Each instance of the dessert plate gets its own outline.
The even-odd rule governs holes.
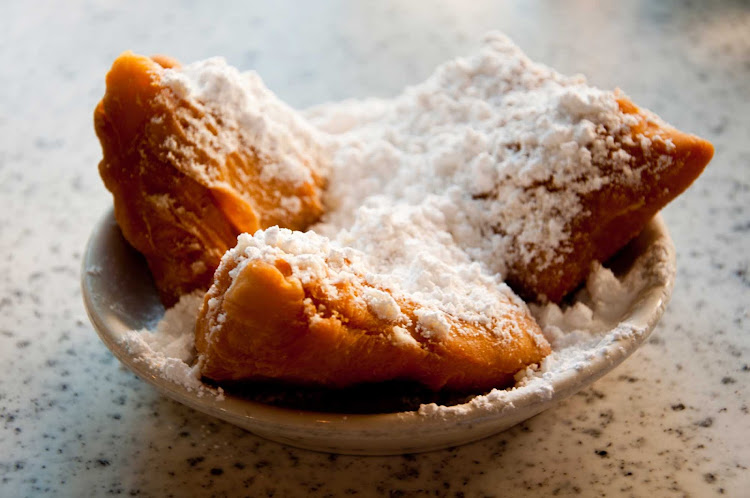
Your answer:
[[[123,338],[129,331],[154,327],[164,313],[144,259],[126,243],[110,209],[94,229],[87,246],[83,262],[82,281],[83,299],[89,316],[102,341],[125,366],[167,396],[194,409],[222,419],[268,439],[293,446],[320,451],[351,454],[376,455],[422,452],[468,443],[502,431],[545,410],[592,383],[618,365],[643,343],[661,316],[671,294],[675,271],[674,249],[663,221],[658,214],[637,238],[627,246],[607,265],[618,275],[639,271],[638,287],[630,295],[618,324],[609,331],[593,336],[577,346],[571,358],[552,361],[538,375],[529,377],[518,387],[508,390],[497,390],[448,407],[429,402],[414,410],[391,413],[335,413],[282,407],[231,394],[216,396],[187,389],[155,374],[146,363],[133,356],[124,345]]]

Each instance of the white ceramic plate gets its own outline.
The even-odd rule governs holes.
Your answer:
[[[125,242],[110,210],[97,225],[88,243],[83,263],[82,286],[85,305],[90,318],[102,340],[117,358],[137,375],[171,398],[192,408],[227,421],[269,439],[294,446],[321,451],[354,454],[394,454],[427,451],[471,442],[502,431],[551,407],[558,402],[587,386],[619,364],[642,344],[662,314],[671,294],[675,267],[674,250],[663,221],[658,215],[637,239],[627,246],[612,264],[619,274],[638,270],[643,279],[616,328],[587,343],[590,350],[580,352],[584,362],[559,362],[545,376],[525,387],[491,393],[447,410],[426,404],[421,410],[395,413],[351,414],[317,412],[279,407],[227,394],[224,400],[190,391],[153,373],[145,362],[138,362],[123,345],[122,338],[126,332],[153,326],[164,313],[144,260]]]

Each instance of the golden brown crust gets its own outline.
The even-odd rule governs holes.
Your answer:
[[[583,214],[575,219],[569,228],[571,236],[558,250],[559,257],[550,264],[542,265],[538,256],[526,264],[520,259],[508,269],[507,281],[516,292],[528,299],[558,302],[585,280],[594,261],[604,262],[637,235],[657,212],[686,189],[701,173],[712,157],[714,147],[703,139],[681,132],[658,121],[647,112],[641,110],[625,97],[619,95],[618,102],[621,112],[637,117],[637,124],[631,128],[630,140],[621,140],[620,147],[633,157],[633,171],[638,177],[636,181],[624,181],[613,174],[612,181],[582,197]],[[602,164],[601,168],[606,172],[606,165]]]
[[[180,67],[175,60],[162,56],[150,58],[125,53],[116,60],[107,78],[107,92],[95,110],[95,127],[105,153],[99,171],[115,202],[115,216],[127,240],[146,257],[163,301],[169,307],[183,294],[211,286],[196,326],[196,348],[202,356],[202,375],[215,380],[269,380],[335,387],[397,379],[416,381],[433,389],[481,390],[509,385],[517,371],[544,358],[551,350],[533,319],[524,308],[511,306],[507,316],[494,318],[517,330],[500,338],[490,328],[451,317],[451,334],[427,338],[417,330],[416,304],[407,297],[393,296],[406,319],[397,335],[393,323],[374,315],[361,298],[369,285],[362,279],[338,284],[338,293],[332,297],[319,282],[300,283],[283,259],[273,264],[251,261],[233,279],[228,275],[238,264],[230,259],[213,275],[225,251],[235,245],[237,234],[275,225],[302,230],[318,220],[323,210],[319,194],[324,180],[313,174],[311,183],[260,182],[261,153],[248,144],[227,153],[198,143],[192,138],[196,127],[215,135],[227,131],[225,122],[196,103],[186,102],[160,82],[166,68]],[[593,261],[604,261],[640,232],[654,214],[691,184],[712,157],[713,149],[710,143],[662,124],[622,96],[618,100],[621,111],[638,119],[629,136],[617,138],[619,147],[633,158],[635,181],[612,181],[580,198],[585,212],[566,227],[572,235],[550,264],[539,255],[510,264],[506,279],[524,297],[559,301],[584,280]],[[297,213],[278,214],[278,194],[299,199],[303,208]]]
[[[274,265],[261,261],[250,261],[233,279],[228,275],[237,265],[236,260],[226,260],[217,272],[213,286],[206,295],[196,328],[196,349],[202,356],[201,372],[206,377],[217,381],[240,380],[277,380],[296,384],[338,387],[397,379],[415,381],[433,389],[480,390],[509,385],[515,373],[530,364],[541,361],[551,350],[536,323],[526,310],[509,302],[507,315],[495,318],[506,333],[500,338],[489,328],[450,317],[451,332],[441,337],[426,338],[417,329],[416,305],[407,299],[394,298],[409,322],[401,325],[408,336],[405,340],[393,333],[394,323],[378,317],[364,303],[363,294],[368,285],[362,280],[337,284],[337,295],[332,297],[318,281],[305,284],[291,274],[285,261],[280,259]]]
[[[277,224],[296,229],[303,229],[318,219],[322,211],[320,192],[323,180],[313,175],[313,183],[293,185],[279,181],[263,184],[258,181],[263,161],[250,145],[240,145],[236,151],[224,152],[194,140],[196,126],[215,134],[216,119],[205,109],[182,99],[160,84],[165,68],[179,67],[177,62],[165,56],[157,56],[153,59],[126,52],[117,59],[107,76],[107,90],[94,115],[95,128],[102,145],[104,158],[98,167],[105,184],[114,195],[115,215],[126,239],[146,257],[164,305],[173,305],[181,295],[196,289],[207,289],[223,252],[236,244],[236,235]],[[280,217],[276,206],[279,195],[293,196],[301,200],[302,210]]]
[[[299,198],[304,207],[298,216],[278,216],[275,212],[276,197],[258,181],[259,158],[251,147],[224,155],[217,162],[209,151],[203,151],[203,161],[216,177],[211,182],[188,166],[189,160],[173,150],[166,151],[162,145],[169,138],[193,147],[185,117],[203,118],[204,111],[182,101],[158,83],[164,68],[179,67],[178,62],[165,56],[156,56],[152,59],[125,53],[116,60],[107,78],[107,92],[95,111],[95,126],[105,152],[99,171],[114,196],[116,216],[128,241],[146,256],[165,305],[173,304],[180,295],[198,288],[206,288],[222,254],[235,243],[236,234],[276,225],[303,230],[322,214],[320,195],[322,179],[291,189],[288,185],[276,184],[271,188]],[[627,142],[621,138],[618,145],[633,157],[639,181],[623,182],[617,179],[582,197],[583,211],[567,228],[572,235],[557,251],[558,257],[550,263],[544,253],[528,247],[532,258],[511,260],[506,279],[517,292],[528,299],[559,301],[585,279],[592,261],[605,261],[636,235],[655,213],[690,185],[711,159],[713,148],[710,143],[662,124],[621,95],[618,99],[621,111],[637,118]],[[672,163],[666,167],[660,162],[671,157]]]

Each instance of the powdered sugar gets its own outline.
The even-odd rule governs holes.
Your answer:
[[[360,251],[352,267],[358,274],[367,274],[371,284],[414,300],[418,305],[419,328],[426,337],[438,337],[450,332],[449,315],[480,324],[505,313],[504,302],[523,306],[503,282],[506,266],[519,259],[528,263],[534,254],[539,268],[564,255],[571,221],[582,213],[580,195],[602,187],[611,178],[602,171],[601,164],[625,168],[630,158],[612,142],[612,136],[628,133],[629,117],[620,111],[613,93],[589,88],[581,77],[565,78],[544,66],[532,63],[503,35],[490,35],[477,55],[452,61],[440,66],[430,78],[390,101],[370,100],[361,105],[352,101],[334,107],[327,121],[324,107],[310,113],[323,128],[336,133],[326,138],[331,161],[324,219],[311,229],[331,240],[323,245],[354,248]],[[291,237],[310,242],[309,236],[290,233]]]
[[[357,226],[359,207],[383,208],[387,214],[395,203],[416,206],[428,205],[431,212],[442,214],[443,230],[453,238],[454,245],[485,267],[489,273],[503,275],[507,266],[517,260],[528,262],[534,254],[540,267],[564,255],[570,221],[581,214],[580,195],[600,188],[609,181],[613,169],[626,171],[632,159],[611,138],[627,134],[634,118],[620,112],[614,94],[588,87],[582,77],[566,78],[544,66],[532,62],[503,35],[489,35],[478,54],[443,64],[426,82],[410,88],[392,101],[368,101],[360,107],[354,101],[341,105],[326,122],[322,108],[312,110],[312,119],[326,130],[339,133],[326,200],[329,207],[321,231],[330,236],[342,227]],[[609,165],[606,177],[601,164]]]
[[[221,180],[215,177],[223,168],[224,159],[239,150],[250,148],[257,154],[260,185],[267,195],[274,195],[278,218],[285,219],[284,213],[298,214],[303,206],[297,197],[285,194],[274,186],[279,182],[293,186],[291,191],[305,184],[315,184],[314,176],[324,176],[326,163],[323,156],[321,132],[308,123],[266,88],[258,75],[253,72],[241,73],[220,58],[213,58],[176,69],[165,69],[161,77],[161,84],[185,103],[173,110],[185,131],[178,141],[169,135],[163,144],[168,154],[179,159],[180,164],[186,165],[208,184],[215,185]]]
[[[451,334],[451,317],[488,326],[511,306],[526,306],[503,281],[507,266],[515,260],[529,261],[532,246],[542,266],[564,255],[570,220],[581,213],[580,195],[599,189],[608,181],[594,161],[627,173],[633,159],[610,138],[629,133],[630,118],[619,111],[614,94],[587,87],[582,77],[567,78],[529,60],[504,35],[489,35],[478,54],[446,63],[427,80],[391,100],[349,101],[310,109],[303,118],[272,95],[254,73],[240,74],[217,58],[166,73],[164,81],[177,95],[198,103],[243,131],[242,137],[268,155],[264,172],[267,180],[309,181],[310,168],[300,162],[312,150],[311,163],[329,165],[325,217],[307,233],[275,228],[239,236],[238,245],[225,256],[241,262],[230,276],[236,275],[248,261],[285,259],[301,282],[321,281],[335,294],[335,284],[350,279],[364,279],[372,288],[364,296],[365,304],[380,318],[394,323],[393,341],[404,343],[415,340],[398,324],[404,320],[394,297],[407,296],[417,304],[418,330],[427,338]],[[572,307],[548,306],[531,308],[554,351],[540,366],[521,372],[514,391],[495,391],[476,398],[467,406],[501,402],[510,407],[520,391],[532,389],[542,399],[551,396],[550,379],[561,372],[583,368],[605,346],[643,330],[618,323],[642,285],[636,273],[622,281],[598,265]],[[163,376],[194,390],[201,385],[191,352],[196,309],[189,300],[168,312],[156,333],[129,333],[128,346]],[[420,413],[435,414],[459,409],[425,405]],[[278,201],[288,210],[294,210],[294,197]],[[199,139],[215,144],[225,138],[208,136]],[[237,146],[230,141],[220,145],[225,151]],[[504,332],[497,326],[499,340]]]
[[[125,334],[122,339],[125,349],[136,359],[147,364],[152,371],[163,378],[183,387],[189,391],[201,393],[211,392],[218,396],[222,396],[223,391],[215,390],[206,386],[201,382],[199,365],[195,362],[194,334],[195,322],[203,297],[202,292],[195,292],[181,297],[178,303],[167,311],[154,331],[145,330],[131,331]]]
[[[552,346],[552,352],[538,365],[532,365],[516,374],[516,386],[507,390],[493,390],[485,395],[473,397],[468,403],[452,406],[440,406],[433,403],[420,406],[419,413],[425,416],[440,417],[461,416],[476,410],[489,411],[500,414],[506,411],[536,405],[540,411],[549,403],[571,393],[621,361],[645,338],[666,304],[663,294],[647,306],[659,306],[649,310],[648,323],[637,312],[651,289],[668,289],[674,278],[673,249],[668,239],[654,240],[631,265],[627,273],[618,277],[609,269],[598,263],[594,265],[584,288],[576,294],[570,305],[559,306],[553,302],[542,306],[531,304],[531,310]]]
[[[337,296],[339,283],[364,281],[369,285],[364,292],[365,304],[384,320],[401,324],[407,321],[395,299],[408,300],[416,305],[417,328],[426,338],[446,336],[454,327],[447,315],[472,323],[485,325],[496,332],[498,341],[507,339],[509,324],[500,318],[507,314],[510,307],[525,306],[502,281],[491,275],[482,274],[480,266],[449,244],[450,237],[428,221],[421,211],[395,209],[385,224],[374,226],[364,223],[355,231],[342,231],[341,239],[352,242],[351,247],[311,231],[301,232],[275,227],[239,236],[237,246],[226,253],[225,259],[239,263],[229,274],[234,279],[250,261],[261,261],[271,264],[284,259],[292,274],[304,284],[317,283],[323,292],[333,297]],[[383,218],[367,216],[367,220],[382,222]]]
[[[366,288],[363,296],[369,307],[378,318],[390,322],[397,322],[402,320],[402,314],[399,306],[390,294],[381,290],[373,288]]]

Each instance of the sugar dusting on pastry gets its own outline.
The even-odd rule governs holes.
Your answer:
[[[538,365],[531,365],[515,375],[516,385],[511,389],[494,389],[485,395],[477,396],[462,405],[443,406],[433,403],[421,405],[419,412],[423,416],[448,418],[462,415],[477,409],[496,412],[535,405],[543,406],[545,402],[552,400],[555,393],[554,385],[575,382],[579,379],[585,379],[599,368],[596,363],[616,363],[616,356],[623,356],[623,346],[633,341],[643,340],[647,333],[647,327],[641,320],[631,321],[628,317],[648,289],[668,285],[673,279],[673,268],[669,263],[673,248],[669,239],[661,239],[649,246],[632,265],[627,273],[617,278],[610,269],[595,263],[584,287],[576,293],[571,305],[562,307],[552,303],[544,305],[531,305],[532,312],[542,328],[552,347],[552,352]]]
[[[453,240],[447,242],[482,266],[486,274],[504,274],[509,263],[541,255],[541,267],[565,256],[562,243],[570,236],[568,223],[582,213],[581,194],[597,190],[614,177],[624,181],[637,181],[637,175],[630,174],[631,158],[612,137],[627,136],[635,118],[620,111],[614,94],[587,86],[583,77],[564,77],[544,65],[533,63],[506,37],[496,34],[487,37],[479,53],[442,64],[428,80],[407,90],[391,101],[369,101],[361,111],[357,102],[341,105],[328,114],[317,108],[311,117],[317,125],[337,135],[332,168],[326,198],[328,210],[317,230],[334,238],[345,227],[358,235],[346,241],[370,254],[377,254],[378,249],[359,225],[387,225],[395,206],[423,207],[430,215],[422,228],[419,238],[438,236],[431,224]],[[363,205],[369,218],[379,217],[379,221],[362,220]]]
[[[570,235],[567,223],[583,210],[579,195],[601,188],[610,179],[592,164],[595,160],[621,172],[620,178],[636,181],[631,158],[611,137],[628,135],[632,118],[620,112],[614,94],[588,87],[582,77],[568,78],[531,61],[505,37],[491,34],[477,55],[441,65],[431,78],[391,100],[354,101],[317,107],[306,114],[317,130],[268,92],[254,73],[240,74],[217,60],[193,64],[180,71],[169,71],[165,81],[175,92],[225,112],[254,139],[281,157],[268,163],[267,176],[308,181],[309,169],[294,164],[299,151],[312,146],[329,164],[325,218],[308,233],[271,228],[252,235],[241,234],[238,246],[226,256],[237,260],[262,259],[270,261],[279,256],[279,246],[296,277],[343,279],[352,268],[373,286],[413,298],[422,308],[416,313],[426,338],[449,333],[445,313],[479,324],[503,313],[500,294],[525,307],[502,280],[509,262],[530,259],[529,246],[543,255],[542,266],[565,256],[559,249]],[[532,309],[555,350],[541,366],[520,372],[517,387],[531,386],[541,393],[547,392],[549,372],[581,364],[594,350],[591,341],[605,341],[602,335],[639,283],[635,281],[623,285],[599,265],[591,275],[585,296],[565,311],[553,304]],[[169,344],[151,339],[138,340],[135,333],[128,335],[130,349],[163,374],[186,386],[199,379],[187,356],[170,353]],[[384,318],[398,322],[398,312],[384,296],[368,295],[366,304]],[[169,327],[168,322],[194,319],[194,310],[188,306],[166,315],[160,327]],[[338,258],[348,261],[339,273],[323,275]],[[508,395],[495,391],[472,402],[482,403]],[[171,360],[181,361],[187,368],[179,378]],[[395,328],[394,341],[408,342],[409,338]],[[438,413],[442,408],[426,406],[421,413]],[[193,336],[192,327],[185,325],[182,336]],[[292,132],[277,132],[285,126]]]
[[[424,215],[421,209],[416,212],[403,208],[394,210],[386,225],[369,226],[369,244],[380,251],[359,250],[319,235],[313,231],[301,232],[273,227],[252,235],[242,234],[238,239],[238,245],[224,256],[240,263],[229,275],[238,275],[248,261],[262,261],[272,264],[281,258],[289,264],[292,274],[304,284],[314,281],[323,283],[327,293],[335,296],[337,283],[363,277],[368,284],[389,292],[370,290],[364,297],[369,307],[380,317],[388,321],[399,322],[401,314],[393,298],[406,298],[417,304],[418,330],[426,337],[437,337],[450,333],[451,326],[444,315],[449,314],[463,321],[494,328],[499,340],[503,340],[509,326],[500,319],[514,308],[525,306],[502,281],[493,275],[483,274],[479,265],[447,243],[451,236],[436,234],[439,228],[426,225],[417,230],[418,219]],[[350,230],[342,238],[361,242],[367,237],[364,232],[355,236]]]
[[[534,246],[534,253],[544,255],[541,266],[565,255],[558,248],[568,236],[567,227],[583,208],[579,195],[599,188],[613,176],[599,165],[605,161],[611,169],[629,169],[629,157],[611,138],[628,133],[629,116],[620,111],[613,93],[590,88],[581,77],[567,78],[530,60],[503,35],[488,36],[479,54],[442,64],[429,79],[392,100],[380,101],[378,113],[358,111],[356,102],[335,107],[326,123],[326,114],[317,108],[314,121],[326,130],[346,130],[325,139],[332,158],[326,193],[326,215],[312,230],[327,237],[334,247],[358,249],[353,267],[367,276],[370,284],[413,299],[424,308],[418,311],[420,330],[429,338],[449,333],[445,313],[479,324],[503,314],[503,301],[496,294],[514,295],[503,279],[508,258],[530,259],[527,247]],[[283,233],[286,246],[305,247],[311,237],[298,232]],[[202,82],[217,77],[211,70],[186,75]],[[257,241],[241,241],[239,245],[266,244],[267,236],[259,232]],[[309,261],[317,249],[306,249],[301,261]],[[257,257],[234,249],[229,257]],[[298,263],[291,266],[304,279],[306,275]],[[282,232],[273,231],[274,242]],[[597,166],[591,162],[599,154]]]
[[[300,164],[302,154],[314,154],[319,148],[319,133],[286,104],[277,98],[263,83],[259,76],[253,72],[242,73],[227,64],[224,59],[217,57],[193,63],[177,69],[169,69],[165,71],[161,82],[163,86],[170,88],[181,98],[203,104],[227,121],[223,125],[242,129],[243,137],[258,150],[266,154],[273,160],[264,165],[266,177],[278,177],[284,181],[302,183],[310,181],[310,167]],[[220,145],[230,150],[238,146],[231,141],[222,141]],[[318,165],[312,161],[311,166]]]
[[[259,76],[253,72],[241,73],[221,58],[216,57],[177,68],[164,70],[160,85],[171,90],[181,99],[193,106],[207,110],[204,119],[211,120],[216,117],[221,117],[207,127],[197,126],[189,128],[190,141],[201,146],[202,151],[215,151],[219,154],[226,155],[241,148],[243,144],[252,144],[253,149],[261,156],[262,169],[259,180],[269,185],[278,180],[298,187],[315,182],[311,174],[324,175],[325,161],[321,161],[321,132],[304,120],[300,115],[279,99],[263,83]],[[278,198],[278,209],[292,213],[298,212],[303,206],[295,196],[287,196]],[[191,156],[190,151],[176,150],[177,144],[173,140],[164,144],[167,149],[193,159],[193,167],[199,172],[203,171],[199,155]]]

